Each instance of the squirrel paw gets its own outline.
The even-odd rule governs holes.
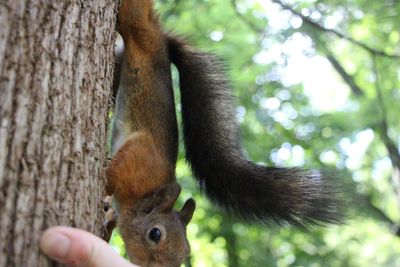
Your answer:
[[[113,196],[108,196],[110,195],[106,196],[103,200],[103,208],[104,212],[106,212],[110,209],[112,208]]]
[[[104,215],[103,226],[105,230],[105,235],[104,239],[107,243],[110,239],[112,234],[113,229],[116,227],[118,215],[116,211],[112,206],[113,197],[111,196],[106,196],[103,200],[103,205]]]

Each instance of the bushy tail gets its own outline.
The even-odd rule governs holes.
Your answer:
[[[224,76],[224,72],[221,63],[214,55],[196,51],[179,39],[174,37],[168,37],[168,42],[171,60],[177,67],[179,71],[183,122],[183,128],[186,151],[186,157],[201,187],[215,204],[227,211],[238,215],[244,219],[265,222],[288,222],[298,226],[303,226],[307,224],[336,223],[340,219],[339,210],[339,198],[331,178],[324,176],[320,171],[309,171],[296,168],[277,168],[258,165],[247,159],[243,154],[243,149],[240,142],[239,129],[235,117],[235,111],[229,82]]]

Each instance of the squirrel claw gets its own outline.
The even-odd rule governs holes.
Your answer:
[[[107,196],[103,199],[103,203],[104,217],[103,226],[105,230],[104,240],[108,243],[111,238],[112,232],[115,227],[116,227],[118,215],[116,211],[112,206],[113,197],[111,196]]]
[[[103,208],[104,212],[107,212],[112,206],[113,197],[111,196],[106,196],[103,200]]]
[[[104,227],[108,228],[108,225],[112,223],[116,223],[116,221],[118,217],[117,213],[114,208],[110,208],[106,211],[105,212],[105,218],[103,222]]]

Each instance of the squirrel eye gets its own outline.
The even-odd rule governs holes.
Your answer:
[[[156,243],[156,244],[159,243],[159,242],[161,238],[161,234],[162,236],[161,230],[155,227],[154,229],[153,227],[149,233],[149,239]]]

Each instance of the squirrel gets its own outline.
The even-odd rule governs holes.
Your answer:
[[[118,26],[125,48],[119,68],[116,73],[118,86],[113,123],[111,147],[112,160],[107,170],[107,194],[113,195],[118,216],[117,221],[130,258],[133,262],[142,266],[180,266],[190,250],[186,235],[186,226],[191,219],[195,208],[195,202],[190,198],[178,213],[172,209],[180,191],[175,176],[175,167],[177,158],[178,136],[170,64],[174,64],[178,68],[180,87],[184,141],[187,160],[202,190],[217,207],[248,222],[275,223],[288,223],[301,227],[311,224],[338,223],[341,219],[341,202],[335,181],[320,171],[295,168],[268,167],[256,164],[246,157],[240,140],[239,127],[236,121],[230,83],[225,77],[221,61],[213,54],[196,50],[181,38],[164,31],[158,18],[153,9],[153,0],[121,0],[118,16]]]
[[[186,236],[186,226],[191,219],[195,208],[195,201],[188,199],[179,213],[172,208],[180,192],[180,187],[176,181],[175,174],[178,146],[177,124],[172,86],[170,63],[167,41],[157,17],[152,8],[152,0],[123,0],[120,5],[118,16],[118,28],[124,42],[124,50],[122,59],[115,75],[119,80],[117,93],[111,137],[111,161],[106,171],[107,180],[106,193],[113,198],[107,198],[106,206],[111,204],[112,208],[107,207],[105,226],[108,231],[107,241],[115,225],[119,228],[129,257],[132,262],[143,267],[179,267],[191,251]]]

